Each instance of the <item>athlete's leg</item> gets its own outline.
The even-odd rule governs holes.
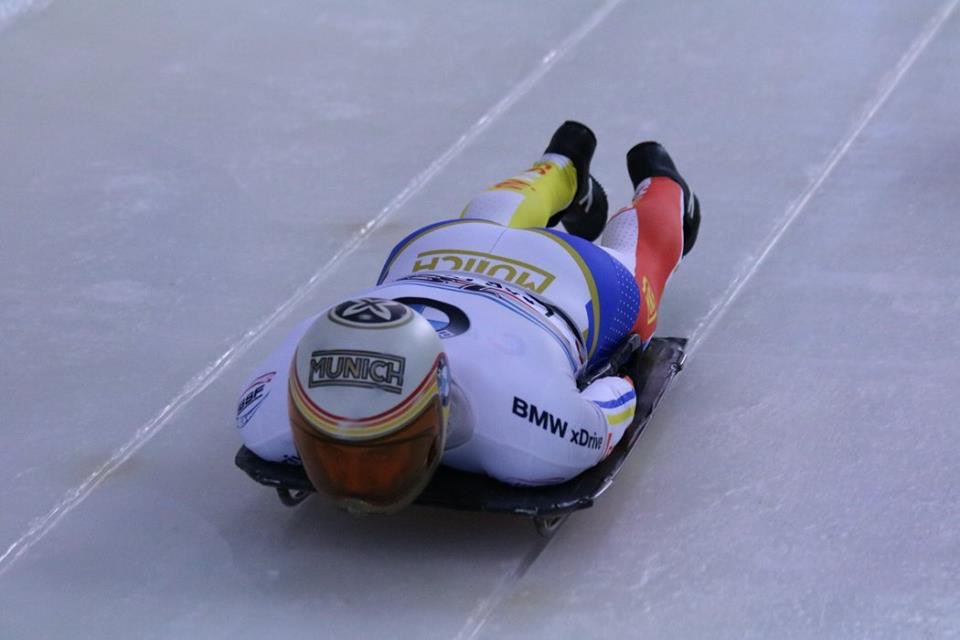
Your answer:
[[[406,249],[429,234],[434,236],[452,225],[459,226],[458,233],[478,240],[470,249],[478,252],[491,233],[491,229],[481,229],[475,233],[477,223],[493,223],[499,227],[526,228],[553,227],[561,218],[568,229],[573,225],[580,236],[593,240],[600,235],[607,216],[607,201],[602,189],[589,174],[589,165],[596,146],[596,139],[589,127],[569,120],[561,125],[554,134],[543,155],[530,169],[517,176],[498,183],[472,200],[462,212],[459,220],[449,220],[430,224],[411,233],[394,247],[383,266],[378,283],[382,283],[390,276],[391,266]],[[473,223],[471,231],[461,227],[468,223]]]
[[[656,143],[641,143],[628,152],[628,168],[636,190],[632,205],[621,210],[610,219],[600,243],[633,273],[641,294],[641,307],[633,329],[644,341],[651,339],[656,327],[659,304],[668,279],[678,266],[682,256],[693,246],[699,223],[699,204],[662,146]]]
[[[567,121],[555,133],[543,156],[523,173],[497,183],[488,190],[474,198],[462,212],[461,219],[483,219],[514,228],[539,228],[555,226],[561,220],[569,232],[591,240],[599,236],[606,219],[606,196],[599,184],[589,174],[589,165],[596,146],[596,139],[591,130],[582,124]]]
[[[485,219],[508,227],[521,228],[547,227],[552,216],[569,206],[576,191],[577,173],[572,161],[558,154],[545,154],[526,171],[511,178],[497,183],[471,200],[460,216],[464,219]]]

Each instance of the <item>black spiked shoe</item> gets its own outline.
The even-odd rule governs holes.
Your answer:
[[[566,121],[557,129],[544,153],[562,155],[570,159],[577,173],[577,189],[572,202],[568,207],[551,217],[548,226],[552,227],[561,222],[567,231],[591,242],[600,236],[606,223],[608,212],[608,205],[605,191],[596,179],[589,174],[589,166],[596,147],[596,137],[588,127],[575,121]]]
[[[673,161],[663,146],[653,141],[639,143],[627,152],[627,167],[634,189],[643,181],[650,177],[661,176],[670,178],[679,184],[683,192],[685,207],[683,219],[683,252],[684,256],[691,250],[695,243],[700,225],[700,206],[698,198],[690,189],[686,182],[680,175]]]

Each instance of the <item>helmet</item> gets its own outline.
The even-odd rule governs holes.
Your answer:
[[[425,487],[439,463],[447,432],[449,380],[445,354],[440,340],[430,323],[411,308],[397,301],[375,298],[362,298],[343,301],[319,316],[301,338],[292,362],[289,380],[289,413],[294,441],[311,483],[349,511],[361,513],[392,513],[411,503]]]

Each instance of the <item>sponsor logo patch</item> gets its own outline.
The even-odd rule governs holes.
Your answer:
[[[550,412],[539,408],[534,404],[515,396],[512,405],[512,413],[517,416],[526,420],[531,424],[551,433],[556,436],[578,446],[590,449],[600,450],[604,438],[595,432],[591,432],[583,428],[571,429],[566,421]]]
[[[416,297],[402,297],[397,300],[420,314],[429,322],[440,338],[451,338],[464,333],[470,328],[470,323],[466,314],[459,308],[446,302]]]
[[[343,302],[329,311],[329,318],[339,324],[353,327],[378,329],[399,326],[412,319],[412,312],[402,304],[392,300],[373,298],[362,298]]]
[[[582,428],[571,431],[569,441],[572,443],[585,448],[599,450],[603,441],[602,437],[595,432],[591,433],[586,429]]]
[[[238,405],[236,423],[238,429],[244,428],[254,416],[259,408],[269,395],[270,391],[269,386],[276,375],[275,370],[264,374],[253,380],[241,394],[241,398]]]
[[[657,300],[651,284],[646,276],[643,276],[641,289],[644,297],[646,309],[647,310],[646,321],[648,325],[652,325],[656,322],[657,316]]]
[[[322,350],[311,353],[308,387],[313,388],[327,386],[342,386],[379,389],[392,393],[401,394],[404,382],[405,358],[389,354],[368,351],[350,350]]]
[[[484,295],[508,302],[512,306],[535,311],[539,315],[550,318],[558,313],[558,308],[547,305],[542,301],[530,294],[513,290],[496,280],[477,279],[471,276],[448,275],[447,274],[422,274],[405,276],[397,281],[424,282]]]
[[[436,273],[411,274],[400,278],[396,282],[417,282],[445,288],[461,290],[506,302],[510,307],[529,317],[546,319],[547,324],[542,326],[564,344],[572,360],[583,363],[586,359],[586,352],[581,335],[574,322],[561,309],[538,298],[531,292],[524,292],[511,288],[501,281],[478,278],[473,276]]]
[[[554,275],[532,264],[492,254],[458,249],[440,249],[421,252],[417,255],[412,269],[414,273],[422,271],[454,271],[480,275],[505,281],[516,286],[530,290],[536,293],[543,293],[555,279]]]

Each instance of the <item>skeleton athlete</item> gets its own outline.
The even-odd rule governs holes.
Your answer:
[[[632,421],[636,401],[632,380],[614,376],[600,377],[581,390],[577,383],[584,373],[601,367],[614,349],[632,332],[647,344],[655,331],[660,300],[668,279],[695,242],[700,219],[699,204],[662,146],[654,142],[639,143],[627,153],[627,168],[635,190],[633,202],[608,219],[606,194],[588,170],[597,140],[585,125],[567,121],[555,133],[543,156],[528,171],[500,183],[473,199],[458,219],[435,223],[415,231],[394,247],[383,266],[377,285],[301,322],[255,371],[241,394],[236,425],[246,446],[264,460],[303,464],[312,484],[350,511],[393,512],[414,501],[440,463],[519,485],[543,485],[566,481],[607,457]],[[568,233],[550,229],[561,221]]]

